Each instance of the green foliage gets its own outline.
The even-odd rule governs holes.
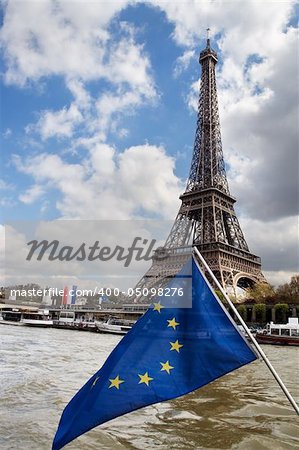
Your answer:
[[[254,307],[253,306],[256,316],[256,321],[259,322],[264,322],[266,319],[266,305],[264,304],[255,304]]]
[[[215,290],[215,292],[219,299],[223,302],[227,301],[226,300],[223,294],[220,290]]]
[[[275,291],[274,290],[273,286],[270,285],[266,283],[257,283],[253,285],[253,287],[247,289],[246,292],[246,298],[251,299],[257,302],[259,302],[273,296]]]
[[[293,275],[290,282],[279,286],[276,291],[276,293],[277,299],[282,300],[289,303],[299,303],[299,275]]]
[[[281,304],[279,303],[274,306],[276,312],[281,311],[279,312],[286,313],[287,313],[289,309],[289,308],[288,304]]]
[[[288,304],[279,303],[274,306],[275,310],[276,322],[286,322],[286,317],[289,310],[289,308]]]
[[[276,289],[272,286],[266,283],[257,283],[250,288],[246,290],[246,298],[253,301],[257,303],[268,302],[272,303],[272,302],[281,304],[285,303],[286,304],[299,304],[299,275],[292,275],[291,281],[280,286]]]
[[[237,308],[238,311],[243,319],[246,320],[246,316],[247,310],[245,306],[243,305],[239,305]]]

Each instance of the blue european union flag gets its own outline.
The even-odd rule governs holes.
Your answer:
[[[197,266],[196,262],[192,259],[192,296],[192,308],[163,307],[167,300],[163,296],[138,321],[112,352],[101,369],[90,379],[72,399],[63,412],[53,444],[53,450],[57,450],[87,431],[116,417],[148,405],[182,396],[256,359],[256,355],[238,330],[236,326],[212,291]],[[180,274],[168,286],[178,285]]]

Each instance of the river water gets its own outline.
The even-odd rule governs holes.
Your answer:
[[[181,450],[204,449],[277,450],[299,448],[299,421],[263,362],[256,361],[182,398],[148,407],[116,419],[98,427],[69,444],[66,448],[76,450],[122,450],[127,449],[160,450],[177,449]],[[23,326],[0,325],[0,385],[1,389],[0,404],[0,450],[49,450],[62,411],[67,402],[85,382],[103,363],[120,338],[116,336],[66,330],[48,329],[35,329]],[[299,348],[268,346],[264,349],[296,400],[299,401]]]

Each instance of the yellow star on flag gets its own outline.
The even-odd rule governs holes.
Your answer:
[[[167,320],[168,324],[168,327],[173,327],[174,330],[177,328],[175,327],[179,325],[178,321],[177,323],[175,318],[174,318],[170,320]]]
[[[163,304],[162,306],[160,302],[156,303],[154,303],[154,306],[153,311],[158,311],[160,313],[162,308],[164,308]]]
[[[183,346],[181,343],[180,345],[177,339],[174,343],[172,342],[170,342],[171,346],[171,349],[169,350],[175,350],[179,353],[181,347],[183,347]]]
[[[152,378],[148,375],[148,372],[147,372],[143,375],[138,374],[138,375],[140,378],[139,384],[144,383],[148,386],[149,386],[149,382],[154,379]]]
[[[93,382],[92,384],[92,388],[95,386],[99,378],[98,375]]]
[[[174,367],[169,364],[169,361],[167,361],[164,363],[160,362],[160,363],[162,366],[161,371],[165,371],[169,374],[170,374],[170,370],[174,368]]]
[[[122,380],[118,377],[120,376],[118,374],[117,377],[114,379],[109,379],[110,383],[111,383],[109,387],[110,388],[114,387],[118,389],[119,389],[120,384],[124,382],[124,380]]]

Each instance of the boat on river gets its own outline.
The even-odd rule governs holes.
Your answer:
[[[106,333],[119,334],[123,335],[127,333],[132,327],[136,322],[136,321],[127,320],[123,319],[109,318],[106,322],[94,321],[99,332]]]
[[[258,343],[265,344],[282,345],[299,346],[299,327],[298,318],[289,318],[287,324],[276,324],[272,322],[267,325],[266,329],[261,331],[256,334],[256,339]]]
[[[58,320],[54,320],[54,327],[56,328],[73,330],[86,331],[91,331],[96,332],[97,330],[94,319],[88,318],[87,320],[84,315],[76,318],[76,314],[75,311],[66,310],[60,312]]]
[[[52,321],[50,314],[49,316],[49,311],[43,310],[45,311],[32,312],[28,313],[24,313],[22,319],[21,318],[21,323],[26,326],[37,327],[41,327],[48,328],[53,326],[53,319]]]

